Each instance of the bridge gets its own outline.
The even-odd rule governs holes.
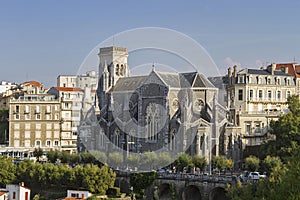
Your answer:
[[[226,200],[226,193],[225,189],[227,184],[235,183],[235,177],[230,175],[225,175],[217,176],[219,175],[187,174],[173,174],[161,173],[158,177],[153,183],[146,191],[147,199],[153,199],[154,192],[158,192],[159,200],[171,200],[172,196],[179,200]],[[116,182],[123,192],[129,193],[129,176],[118,176]],[[154,187],[157,186],[157,189]]]

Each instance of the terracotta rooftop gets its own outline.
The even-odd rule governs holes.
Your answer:
[[[0,196],[4,195],[5,194],[9,192],[5,191],[0,191]]]
[[[33,85],[37,87],[40,87],[42,84],[36,81],[27,81],[29,82],[25,82],[21,85],[28,86],[29,85]]]
[[[84,91],[80,88],[66,87],[53,87],[56,89],[60,91],[70,92],[71,91]]]
[[[276,70],[281,70],[283,68],[288,68],[288,74],[290,74],[295,77],[298,78],[300,78],[300,65],[297,63],[279,63],[277,64],[276,65]]]

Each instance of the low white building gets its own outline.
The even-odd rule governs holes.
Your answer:
[[[92,195],[93,194],[88,191],[71,190],[70,190],[67,190],[67,198],[77,198],[86,199],[92,196]]]
[[[4,191],[0,190],[0,200],[8,200],[8,191],[4,190],[2,190]]]
[[[30,194],[31,190],[23,185],[25,184],[23,183],[22,183],[19,185],[8,184],[6,185],[6,189],[8,192],[8,200],[30,200]]]

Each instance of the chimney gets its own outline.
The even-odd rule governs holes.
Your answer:
[[[233,67],[233,76],[234,78],[237,77],[237,66],[235,64]]]
[[[276,68],[276,64],[274,63],[272,63],[271,70],[271,74],[274,75],[274,72]]]
[[[288,74],[288,67],[285,67],[284,69],[284,73]]]
[[[23,186],[24,188],[24,182],[20,182],[19,185],[19,186]]]

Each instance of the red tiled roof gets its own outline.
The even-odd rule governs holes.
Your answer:
[[[24,82],[23,84],[24,86],[33,85],[37,87],[40,87],[42,84],[36,81],[27,81],[29,82]]]
[[[9,192],[7,191],[0,191],[0,196],[4,195],[5,194]]]
[[[281,70],[281,68],[288,68],[288,74],[290,74],[295,77],[298,78],[300,78],[300,73],[296,73],[299,72],[300,72],[300,66],[296,63],[279,63],[277,64],[276,65],[276,70]]]
[[[66,87],[53,87],[56,89],[60,91],[66,91],[64,92],[71,91],[84,91],[80,88]]]

